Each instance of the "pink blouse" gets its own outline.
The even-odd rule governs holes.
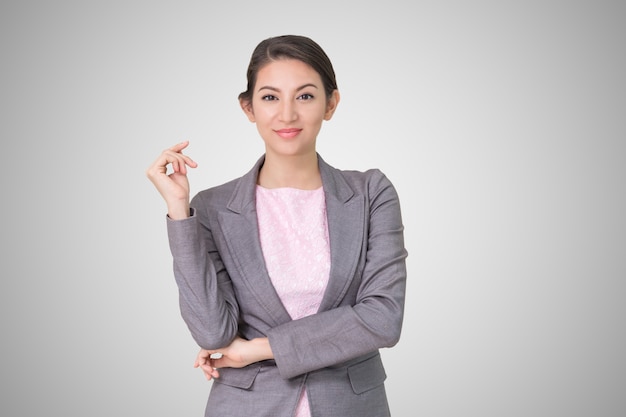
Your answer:
[[[257,185],[256,192],[256,201],[261,245],[269,276],[285,308],[294,320],[316,313],[319,308],[329,278],[330,262],[330,251],[324,191],[321,187],[315,190],[303,190],[291,188],[282,188],[268,189]],[[306,391],[303,391],[294,417],[309,417],[310,413]]]

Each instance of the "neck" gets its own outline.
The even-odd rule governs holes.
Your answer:
[[[270,154],[266,154],[264,163],[259,173],[258,184],[265,188],[280,188],[285,187],[309,190],[317,189],[322,186],[321,176],[318,164],[317,153],[310,155],[302,155],[276,158]]]

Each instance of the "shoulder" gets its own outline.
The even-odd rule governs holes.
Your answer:
[[[344,185],[350,188],[355,194],[365,194],[370,197],[379,193],[385,190],[389,191],[395,195],[395,188],[390,180],[380,168],[372,168],[365,170],[343,169],[338,169],[324,162],[321,165],[323,171],[327,171],[325,177],[332,178],[333,185],[341,189]]]
[[[360,184],[378,184],[382,182],[386,182],[391,183],[387,177],[380,169],[376,168],[372,168],[367,170],[362,171],[356,170],[337,170],[349,183],[357,185]]]
[[[318,156],[319,164],[323,177],[325,172],[334,175],[340,176],[350,183],[359,184],[382,181],[389,181],[383,172],[378,168],[372,168],[364,170],[344,169],[337,168],[327,162],[319,155]]]
[[[396,189],[388,177],[378,168],[373,168],[365,171],[343,170],[341,173],[357,194],[362,194],[372,207],[376,207],[382,204],[388,204],[392,202],[399,204],[399,197]]]

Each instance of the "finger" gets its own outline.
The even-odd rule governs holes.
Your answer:
[[[188,156],[186,155],[182,155],[184,160],[186,164],[187,165],[194,168],[197,167],[197,163],[192,159]]]
[[[212,375],[212,368],[209,370],[208,370],[203,367],[201,369],[205,378],[208,380],[211,380],[213,376]]]
[[[177,157],[170,157],[166,159],[171,166],[172,172],[177,173],[179,173],[180,169],[179,168],[179,162]]]
[[[195,167],[197,166],[196,162],[192,160],[192,159],[185,155],[183,155],[182,150],[186,148],[189,144],[189,141],[184,141],[175,145],[167,150],[165,151],[170,151],[182,156],[183,156],[184,160],[185,163],[190,166]]]
[[[216,367],[211,364],[202,364],[204,365],[200,365],[201,370],[206,374],[211,374],[215,371]]]
[[[207,380],[211,380],[213,378],[217,378],[219,377],[219,373],[218,369],[210,365],[201,365],[201,368]]]
[[[178,174],[187,175],[188,172],[187,167],[189,165],[187,162],[187,158],[181,155],[180,154],[172,164],[173,171]]]
[[[200,367],[199,366],[207,363],[210,359],[210,355],[211,355],[209,351],[201,348],[197,355],[195,360],[194,365],[195,368]]]
[[[193,367],[196,368],[197,368],[205,364],[206,364],[206,358],[201,358],[197,357],[195,361]]]
[[[207,381],[211,381],[213,378],[213,376],[209,373],[208,373],[205,371],[203,371],[203,374],[205,378]]]
[[[218,368],[212,368],[207,372],[204,373],[208,375],[208,379],[217,378],[219,378],[220,374]]]
[[[168,150],[165,155],[165,159],[166,163],[170,163],[174,172],[185,174],[187,173],[187,166],[193,168],[197,168],[197,163],[193,159],[188,156],[181,153],[177,153],[170,150]]]
[[[147,172],[148,176],[153,177],[157,175],[166,174],[167,170],[167,165],[171,164],[174,171],[178,172],[181,160],[185,164],[184,160],[185,156],[170,150],[164,150],[161,154],[153,163],[150,167]]]
[[[189,143],[189,141],[188,140],[177,143],[168,149],[171,150],[175,152],[180,152],[187,147],[188,147]]]
[[[163,167],[166,171],[166,165],[170,164],[173,172],[182,174],[186,174],[187,159],[191,160],[183,155],[171,151],[167,151],[163,155],[163,160],[159,162],[159,165]],[[191,164],[196,165],[195,162]]]

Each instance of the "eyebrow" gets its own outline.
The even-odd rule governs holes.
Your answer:
[[[260,87],[257,91],[258,92],[265,89],[277,92],[280,92],[280,89],[275,87],[269,86],[262,86],[264,87]],[[308,87],[318,88],[319,87],[314,84],[310,83],[307,83],[297,88],[296,91],[300,91]]]

